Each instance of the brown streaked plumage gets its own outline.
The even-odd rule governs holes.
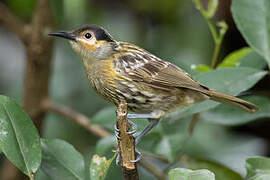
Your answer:
[[[69,39],[73,48],[82,58],[87,76],[92,87],[103,97],[116,105],[123,99],[127,101],[129,110],[138,113],[150,113],[155,110],[160,110],[166,112],[208,99],[210,99],[224,103],[228,103],[241,108],[250,112],[256,111],[257,107],[251,103],[245,101],[238,98],[214,91],[200,84],[194,80],[184,71],[180,68],[155,56],[147,51],[139,47],[129,43],[116,41],[101,27],[94,25],[85,25],[72,32],[63,34],[63,32],[51,34],[51,35],[64,37]],[[87,34],[92,37],[86,38]],[[69,33],[70,37],[67,37]]]
[[[177,108],[181,108],[208,99],[237,106],[249,112],[255,112],[258,108],[256,105],[232,96],[217,92],[206,87],[193,80],[187,73],[180,68],[155,56],[147,51],[139,47],[129,43],[119,42],[113,39],[111,35],[102,28],[96,25],[85,25],[71,32],[63,32],[51,33],[50,35],[62,37],[70,40],[72,47],[82,58],[86,74],[91,85],[102,97],[116,105],[123,99],[127,100],[129,110],[138,113],[148,113],[152,114],[156,111],[163,112],[159,114],[162,115]],[[155,124],[152,124],[147,130],[143,135],[147,133]],[[155,116],[156,119],[162,116]]]

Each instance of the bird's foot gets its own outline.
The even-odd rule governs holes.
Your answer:
[[[142,159],[142,153],[135,148],[135,155],[136,159],[134,160],[130,160],[130,162],[135,163],[136,163],[140,160]],[[119,149],[118,147],[117,151],[116,164],[119,165],[121,160]]]
[[[130,121],[127,122],[129,122],[131,126],[131,130],[126,132],[127,134],[131,135],[135,134],[137,130],[137,126],[134,122]],[[119,139],[120,139],[119,133],[120,131],[117,127],[117,125],[114,125],[114,134],[118,140]]]

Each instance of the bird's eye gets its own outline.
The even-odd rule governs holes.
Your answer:
[[[89,39],[93,36],[89,33],[87,33],[84,35],[86,39]]]

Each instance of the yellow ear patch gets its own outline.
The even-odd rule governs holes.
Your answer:
[[[97,48],[100,46],[94,43],[93,44],[89,42],[85,41],[79,41],[81,40],[77,41],[81,44],[81,46],[85,47],[85,48],[93,51],[97,49]]]

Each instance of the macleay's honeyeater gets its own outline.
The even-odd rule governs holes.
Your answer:
[[[122,98],[128,103],[128,110],[136,114],[129,114],[127,118],[149,118],[151,123],[145,129],[136,139],[136,143],[148,132],[155,126],[160,118],[167,113],[176,109],[180,108],[209,99],[216,101],[233,105],[241,108],[249,112],[255,112],[258,108],[253,104],[235,97],[211,90],[205,86],[200,84],[191,78],[185,71],[171,63],[163,60],[159,58],[147,51],[135,45],[129,43],[117,41],[103,28],[96,25],[84,25],[74,31],[66,32],[62,31],[60,32],[50,33],[50,35],[68,39],[73,49],[81,56],[87,77],[91,85],[96,91],[100,95],[105,99],[117,106]]]

